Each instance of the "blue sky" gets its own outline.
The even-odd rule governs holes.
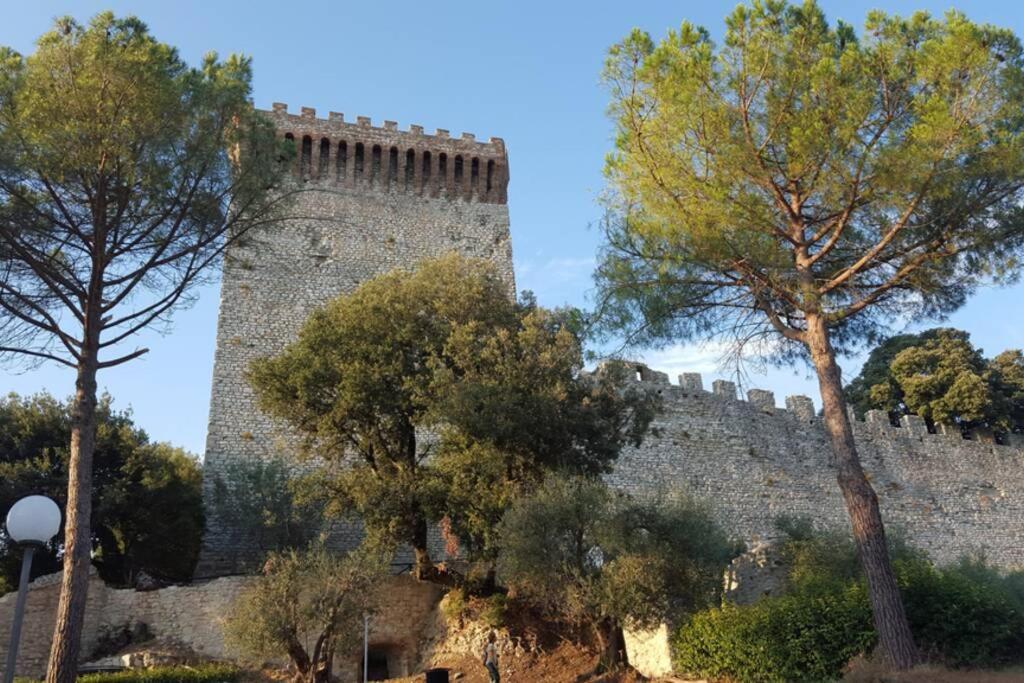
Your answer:
[[[636,25],[659,37],[685,19],[707,26],[714,36],[721,36],[724,16],[736,5],[732,0],[612,2],[604,0],[485,2],[354,2],[347,0],[293,2],[192,0],[121,2],[5,0],[0,5],[0,43],[27,53],[56,16],[69,14],[83,21],[104,8],[141,17],[160,40],[177,46],[187,60],[195,64],[206,51],[247,53],[254,58],[256,106],[267,109],[273,101],[287,102],[294,113],[301,105],[343,112],[350,121],[359,115],[398,121],[403,129],[410,124],[504,138],[509,148],[512,179],[509,196],[518,287],[535,291],[542,305],[585,304],[599,235],[591,226],[600,216],[595,199],[603,184],[601,166],[611,140],[599,75],[606,49]],[[168,334],[147,333],[138,342],[152,351],[140,360],[101,373],[99,385],[113,395],[119,407],[132,407],[136,421],[154,437],[203,453],[219,292],[216,284],[202,290],[196,306],[178,313]],[[1024,328],[1018,318],[1024,285],[981,292],[948,322],[971,332],[974,340],[990,354],[1024,345]],[[44,389],[63,397],[73,392],[73,374],[51,365],[18,374],[0,370],[0,392],[30,393]],[[684,370],[704,371],[706,388],[716,371],[717,352],[709,348],[679,347],[647,353],[647,361],[674,376]],[[904,14],[923,8],[939,14],[952,5],[946,1],[874,2],[825,0],[822,4],[831,19],[842,18],[858,27],[871,7]],[[805,393],[817,399],[816,385],[803,368],[749,375],[749,386],[772,389],[780,403],[784,394]],[[974,19],[1002,25],[1024,34],[1024,16],[1014,1],[975,0],[958,5]],[[855,375],[860,359],[844,360],[847,377]]]

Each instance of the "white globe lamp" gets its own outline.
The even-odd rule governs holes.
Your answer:
[[[8,537],[15,543],[23,547],[23,559],[19,586],[4,673],[4,683],[13,683],[16,658],[27,593],[28,580],[30,574],[32,558],[36,549],[44,546],[58,533],[61,521],[61,511],[54,501],[44,496],[30,495],[17,501],[8,512],[5,525]]]
[[[8,535],[13,541],[19,544],[45,545],[56,535],[60,527],[61,517],[60,509],[54,501],[47,497],[39,495],[31,495],[17,501],[9,511],[6,520],[6,527]]]

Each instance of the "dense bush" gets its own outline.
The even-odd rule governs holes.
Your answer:
[[[835,678],[849,659],[871,647],[875,639],[866,593],[860,584],[855,583],[829,592],[795,594],[764,600],[747,607],[726,606],[701,612],[693,616],[677,633],[672,646],[679,671],[712,678],[727,677],[741,681],[774,682],[827,680]]]
[[[241,679],[241,671],[234,667],[226,665],[205,665],[196,667],[161,667],[150,669],[138,669],[128,670],[112,673],[101,673],[79,676],[77,680],[81,683],[232,683]]]
[[[200,551],[204,519],[202,495],[202,471],[196,459],[184,451],[166,444],[150,442],[148,435],[134,423],[130,411],[116,411],[109,396],[99,398],[92,486],[92,532],[93,562],[104,581],[116,585],[134,585],[142,573],[169,582],[190,580]],[[30,494],[44,494],[54,499],[62,509],[66,508],[69,447],[71,436],[71,404],[42,393],[30,397],[0,396],[0,511],[6,511],[17,499]],[[21,553],[10,544],[0,524],[0,595],[15,587],[19,576]],[[35,555],[32,578],[60,569],[62,529],[53,542]]]
[[[679,671],[710,677],[728,677],[740,681],[796,681],[837,679],[846,663],[856,654],[869,651],[876,639],[864,584],[859,574],[852,542],[841,534],[816,532],[806,524],[790,521],[779,526],[789,537],[781,551],[790,569],[786,594],[743,607],[727,606],[698,613],[681,626],[674,639],[674,653]],[[892,546],[895,567],[916,642],[925,655],[950,666],[992,667],[1024,661],[1024,572],[1004,576],[979,558],[962,560],[958,565],[936,569],[921,555],[897,541]]]
[[[932,655],[951,666],[991,667],[1024,661],[1024,612],[1013,590],[1015,583],[1019,588],[1021,573],[1003,577],[994,572],[981,574],[976,563],[937,569],[923,562],[899,563],[897,570],[909,619],[917,642],[927,655]]]

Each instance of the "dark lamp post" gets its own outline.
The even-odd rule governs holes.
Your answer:
[[[58,532],[61,520],[60,510],[54,501],[44,496],[33,495],[18,500],[9,510],[6,520],[6,531],[11,540],[23,548],[23,558],[19,586],[4,675],[4,683],[13,683],[16,658],[32,560],[35,550],[45,546]]]

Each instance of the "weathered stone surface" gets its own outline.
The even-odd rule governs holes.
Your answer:
[[[292,181],[284,189],[298,192],[288,215],[303,217],[246,237],[229,250],[224,265],[204,472],[207,506],[207,531],[197,577],[233,573],[247,564],[248,544],[221,521],[210,504],[214,483],[231,462],[294,453],[295,440],[288,431],[261,414],[243,374],[253,359],[276,354],[292,339],[313,310],[378,274],[453,251],[494,261],[514,292],[507,198],[508,164],[504,143],[498,138],[478,143],[473,136],[424,135],[420,126],[403,133],[394,125],[376,128],[363,116],[353,125],[334,112],[328,120],[317,119],[314,109],[302,108],[301,116],[288,115],[286,105],[276,104],[268,114],[281,137],[292,137],[298,150]],[[356,528],[338,533],[342,542],[359,534]]]
[[[639,495],[677,487],[710,503],[727,531],[751,545],[779,536],[773,521],[780,515],[804,515],[837,529],[848,529],[848,520],[836,480],[836,473],[823,427],[807,397],[788,397],[786,410],[767,415],[764,401],[723,400],[685,388],[650,382],[651,391],[661,392],[666,410],[655,419],[652,433],[640,447],[624,450],[607,481],[619,488]],[[860,459],[879,497],[884,521],[940,563],[953,562],[966,553],[983,551],[989,561],[1005,568],[1024,568],[1024,455],[1017,440],[1006,446],[992,443],[987,433],[980,439],[965,440],[960,434],[930,434],[915,421],[895,428],[884,412],[868,414],[869,421],[853,423]],[[715,381],[717,396],[731,397],[731,382]]]
[[[673,672],[670,644],[669,626],[664,623],[655,628],[643,630],[626,628],[623,632],[625,646],[629,663],[638,671],[649,678],[654,678],[667,675]]]
[[[729,602],[741,605],[751,604],[762,598],[778,595],[784,590],[789,568],[784,562],[776,545],[767,543],[757,543],[756,545],[732,561],[726,570],[724,580],[724,598]]]
[[[149,591],[109,588],[93,573],[90,578],[85,621],[82,633],[82,662],[92,661],[105,633],[144,623],[151,638],[140,652],[111,660],[129,667],[147,667],[164,664],[207,659],[233,659],[238,655],[226,647],[223,635],[223,621],[236,597],[254,578],[239,576],[221,578],[188,586],[175,586]],[[421,651],[421,644],[441,640],[433,631],[438,621],[435,612],[443,590],[436,585],[416,581],[407,576],[389,577],[381,590],[386,599],[370,621],[370,646],[388,652],[389,670],[400,676],[415,672],[421,661],[433,653]],[[60,587],[59,573],[39,578],[30,585],[18,659],[16,676],[37,677],[44,673],[52,636]],[[361,661],[361,647],[337,653],[336,672],[343,681],[356,681]],[[0,596],[0,643],[7,646],[16,593]]]

